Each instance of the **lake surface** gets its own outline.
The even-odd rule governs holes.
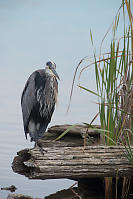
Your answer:
[[[1,136],[0,143],[0,188],[3,187],[7,187],[11,185],[16,185],[17,189],[15,193],[19,193],[36,197],[44,198],[46,196],[60,190],[69,188],[73,183],[73,181],[65,179],[59,180],[30,180],[25,177],[20,175],[13,172],[11,167],[13,159],[16,154],[16,152],[24,148],[29,147],[33,147],[33,144],[28,141],[25,140],[23,132],[21,128],[16,124],[7,123],[3,124],[0,125],[0,132]],[[2,199],[6,199],[7,195],[11,192],[3,190],[0,190],[0,198]]]
[[[0,89],[1,93],[0,98],[0,187],[7,187],[11,185],[15,185],[18,188],[15,193],[18,193],[30,195],[34,197],[38,197],[42,198],[63,189],[67,189],[75,182],[70,180],[65,179],[57,180],[47,180],[43,181],[35,180],[29,180],[25,177],[20,175],[13,172],[11,167],[13,159],[16,155],[18,151],[28,147],[32,148],[35,144],[30,142],[30,139],[26,141],[25,137],[23,127],[21,110],[20,103],[21,94],[28,77],[35,69],[33,62],[29,67],[19,67],[19,71],[16,65],[12,68],[8,65],[1,68]],[[62,77],[62,73],[58,72],[62,78],[59,84],[59,101],[55,111],[52,117],[49,127],[54,125],[63,124],[70,124],[86,122],[92,118],[94,114],[95,106],[89,106],[88,103],[89,99],[93,100],[87,92],[82,95],[80,91],[75,89],[73,98],[73,102],[70,108],[70,112],[66,114],[67,107],[69,102],[69,98],[71,85],[71,81],[68,81],[67,76]],[[6,199],[6,196],[11,192],[0,190],[0,199]],[[71,77],[69,74],[69,79],[74,76],[71,73]],[[86,107],[82,102],[87,105]],[[39,67],[35,68],[38,69]]]
[[[104,4],[99,1],[92,1],[90,6],[89,0],[79,1],[75,0],[71,1],[48,1],[40,0],[36,1],[32,0],[27,1],[7,0],[5,1],[0,1],[0,24],[1,28],[0,35],[0,118],[0,187],[6,187],[13,184],[18,188],[16,192],[42,198],[59,190],[69,188],[74,182],[70,180],[48,180],[42,181],[28,180],[26,177],[13,173],[11,166],[14,157],[18,151],[28,147],[33,147],[33,143],[26,141],[24,136],[20,103],[20,97],[26,81],[29,76],[33,71],[44,67],[46,62],[50,60],[54,61],[57,66],[57,72],[60,78],[59,87],[59,101],[58,106],[52,118],[50,126],[58,124],[72,124],[86,122],[90,122],[98,111],[97,97],[82,90],[77,87],[79,84],[91,90],[96,91],[94,71],[94,67],[90,67],[81,74],[80,82],[77,74],[70,111],[67,115],[66,112],[69,102],[70,92],[74,72],[80,60],[87,55],[91,57],[93,53],[92,43],[90,37],[90,29],[92,30],[94,41],[94,47],[99,49],[102,40],[117,11],[121,4],[121,0],[115,1],[104,1]],[[5,199],[10,192],[0,190],[0,199]],[[89,59],[80,68],[78,72],[84,67],[90,63]],[[107,40],[103,45],[104,50],[108,49]],[[100,12],[100,16],[95,14]],[[97,120],[95,123],[98,124]]]
[[[37,69],[45,67],[36,67],[33,63],[25,65],[25,68],[20,62],[20,66],[21,67],[17,68],[17,62],[14,66],[12,62],[12,67],[10,67],[10,64],[5,64],[5,66],[1,67],[0,86],[0,143],[0,187],[7,187],[11,185],[15,185],[18,188],[15,193],[18,193],[30,195],[34,197],[38,197],[45,198],[43,197],[63,189],[68,189],[73,183],[73,181],[65,179],[59,180],[49,180],[41,181],[29,180],[25,177],[20,175],[13,172],[11,167],[13,159],[16,155],[18,151],[28,147],[32,148],[34,144],[27,140],[25,138],[23,127],[21,109],[20,104],[20,100],[23,88],[27,79],[32,72]],[[60,67],[57,71],[62,80],[59,83],[59,91],[58,104],[54,113],[49,127],[54,125],[63,124],[71,124],[78,123],[87,122],[91,120],[97,107],[88,104],[88,100],[95,100],[86,93],[80,93],[76,86],[74,93],[72,104],[69,113],[66,114],[67,107],[69,102],[70,91],[73,74],[69,75],[64,75]],[[5,199],[10,192],[0,190],[0,198]]]
[[[18,188],[15,193],[18,193],[30,195],[34,197],[38,197],[42,198],[63,189],[67,189],[75,182],[70,180],[65,179],[57,180],[47,180],[43,181],[35,180],[29,180],[25,177],[20,175],[13,172],[11,167],[13,159],[16,155],[18,151],[28,147],[31,148],[35,145],[29,141],[31,140],[26,140],[25,137],[23,127],[21,110],[20,103],[21,94],[28,76],[35,70],[33,63],[28,67],[19,67],[19,71],[16,65],[12,68],[8,65],[1,68],[0,89],[1,93],[0,98],[0,187],[7,187],[11,185],[15,185]],[[89,99],[90,101],[90,96],[85,92],[83,96],[79,91],[74,92],[73,101],[70,111],[66,114],[68,104],[71,85],[71,81],[68,80],[66,75],[64,79],[60,72],[58,72],[63,79],[59,82],[59,101],[56,109],[52,117],[49,127],[54,125],[63,124],[72,124],[77,123],[88,122],[88,120],[94,113],[95,106],[83,106],[82,103],[87,104]],[[10,192],[8,191],[0,190],[0,198],[5,199]],[[71,73],[71,77],[73,76]]]

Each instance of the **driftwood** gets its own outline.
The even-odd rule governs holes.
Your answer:
[[[83,151],[83,147],[57,147],[45,148],[48,152],[43,155],[41,155],[40,151],[36,149],[32,150],[26,149],[28,150],[23,150],[17,153],[19,156],[14,159],[13,168],[15,172],[22,174],[26,176],[31,179],[39,179],[70,178],[75,179],[95,177],[116,176],[116,175],[121,176],[128,176],[133,175],[133,167],[129,163],[127,159],[123,153],[124,147],[93,146],[87,146]]]
[[[7,198],[8,199],[33,199],[33,197],[27,196],[28,195],[18,194],[9,194]]]
[[[133,167],[129,163],[124,153],[124,147],[116,146],[109,146],[95,145],[94,141],[90,142],[90,146],[83,147],[83,139],[81,134],[87,132],[81,128],[83,127],[81,125],[79,128],[79,133],[75,133],[74,129],[72,134],[70,131],[61,141],[55,141],[59,127],[58,127],[54,133],[53,129],[44,136],[44,138],[40,140],[40,144],[48,151],[43,155],[41,154],[38,148],[32,149],[25,149],[17,153],[18,156],[15,157],[13,163],[13,170],[18,173],[26,176],[31,179],[53,179],[62,178],[77,179],[77,180],[85,178],[99,178],[109,176],[115,177],[118,176],[129,176],[133,175]],[[89,136],[95,137],[96,143],[98,143],[99,135],[97,132],[89,132]],[[69,128],[66,125],[65,128]]]
[[[7,190],[13,192],[15,192],[17,188],[13,185],[12,185],[8,187],[2,187],[1,190]]]

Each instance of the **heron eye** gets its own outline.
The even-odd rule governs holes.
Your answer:
[[[53,66],[52,65],[52,63],[50,61],[45,64],[49,67]]]

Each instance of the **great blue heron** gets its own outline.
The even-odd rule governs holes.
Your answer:
[[[46,63],[46,65],[45,69],[41,69],[36,71],[31,74],[27,81],[23,91],[21,99],[21,103],[23,119],[24,129],[26,138],[27,140],[27,134],[29,134],[31,139],[31,141],[35,141],[35,145],[39,146],[38,141],[43,135],[47,127],[51,120],[52,115],[55,108],[55,103],[57,102],[58,86],[57,77],[59,80],[59,77],[55,69],[56,69],[56,63],[50,61]]]

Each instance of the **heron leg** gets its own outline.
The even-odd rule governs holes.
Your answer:
[[[45,154],[43,153],[48,151],[46,149],[45,151],[41,145],[41,144],[37,139],[35,142],[35,147],[38,147],[40,152],[41,152],[42,156],[43,155]]]

